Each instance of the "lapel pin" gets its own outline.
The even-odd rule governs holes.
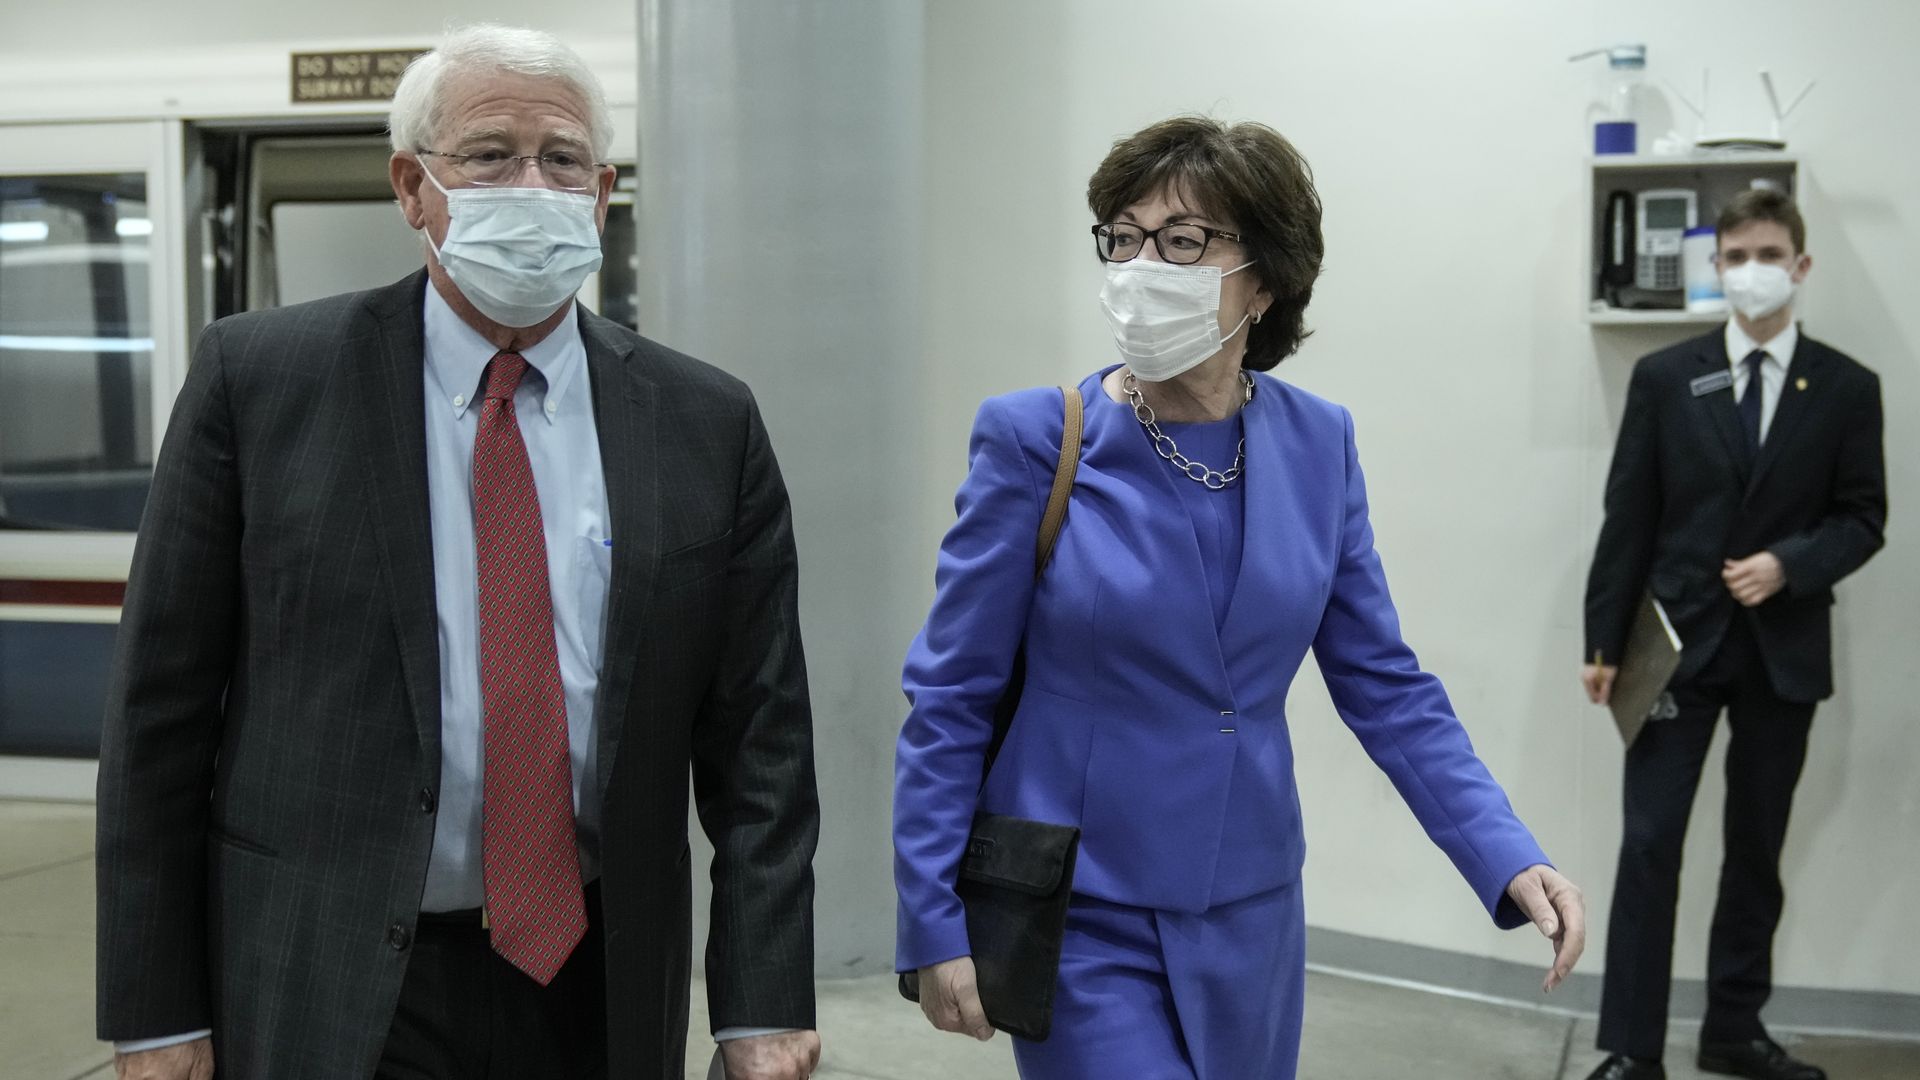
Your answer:
[[[1803,377],[1797,379],[1795,385],[1797,390],[1804,391],[1808,388],[1808,380]]]

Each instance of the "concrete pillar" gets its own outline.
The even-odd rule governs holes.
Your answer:
[[[816,0],[795,4],[742,0],[639,0],[638,273],[642,333],[744,377],[760,401],[793,501],[801,570],[801,614],[811,676],[823,824],[817,867],[817,967],[823,977],[889,971],[894,924],[889,825],[893,741],[904,712],[898,665],[921,617],[932,552],[914,550],[919,413],[923,8],[905,0]],[[705,891],[696,896],[696,935],[705,939]]]

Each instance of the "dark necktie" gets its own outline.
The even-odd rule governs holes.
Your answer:
[[[1746,444],[1749,458],[1756,456],[1761,442],[1761,425],[1763,394],[1762,366],[1767,355],[1763,350],[1755,349],[1744,360],[1748,375],[1745,390],[1738,404],[1738,410],[1746,436]]]
[[[542,985],[549,984],[582,938],[587,924],[576,846],[571,763],[564,691],[559,668],[543,522],[530,462],[512,400],[528,366],[520,355],[502,352],[491,363],[474,446],[473,483],[484,751],[482,862],[492,949]]]

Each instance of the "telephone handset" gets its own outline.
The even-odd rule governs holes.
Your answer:
[[[1636,273],[1636,206],[1634,193],[1617,189],[1608,196],[1602,236],[1602,254],[1599,273],[1600,283],[1608,294],[1611,304],[1619,306],[1615,294],[1619,288],[1634,284]]]

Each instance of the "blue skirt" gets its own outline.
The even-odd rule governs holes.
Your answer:
[[[1069,911],[1050,1037],[1043,1042],[1015,1039],[1015,1054],[1022,1080],[1293,1080],[1296,1073],[1304,1001],[1305,927],[1299,882],[1192,915],[1127,906],[1076,895]]]

